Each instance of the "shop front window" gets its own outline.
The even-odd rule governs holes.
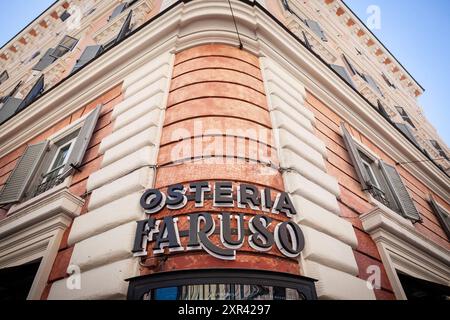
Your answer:
[[[316,299],[314,280],[309,278],[275,272],[229,269],[231,270],[192,270],[168,272],[130,279],[130,283],[128,299],[145,300],[258,300],[309,300]]]

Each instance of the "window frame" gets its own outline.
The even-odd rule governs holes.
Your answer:
[[[44,180],[47,179],[48,174],[49,174],[58,168],[53,168],[57,159],[59,154],[63,148],[70,144],[69,149],[65,157],[64,162],[58,167],[62,167],[58,170],[61,171],[64,167],[64,166],[67,162],[74,147],[77,137],[75,137],[70,140],[62,144],[57,148],[52,160],[49,165],[45,173],[44,174],[43,180],[41,183],[45,182]],[[56,145],[59,141],[55,143]],[[61,173],[63,172],[59,172],[59,174]]]
[[[378,206],[382,205],[402,217],[403,217],[401,210],[397,201],[392,193],[391,188],[386,180],[380,167],[380,162],[381,158],[380,156],[352,137],[354,143],[359,153],[363,155],[374,162],[372,164],[368,163],[377,182],[379,186],[374,186],[383,193],[383,198],[385,202],[374,195],[372,190],[364,190],[369,197],[370,201]],[[364,163],[367,162],[360,154],[361,161]]]
[[[303,276],[271,271],[244,269],[196,269],[192,270],[182,270],[163,272],[126,279],[129,283],[127,300],[143,300],[144,294],[154,289],[186,285],[207,284],[212,284],[216,283],[225,284],[243,284],[276,286],[296,289],[306,297],[306,300],[316,300],[317,296],[314,284],[317,280]]]

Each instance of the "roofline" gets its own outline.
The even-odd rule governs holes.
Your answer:
[[[1,47],[0,46],[0,51],[2,50],[18,36],[35,22],[40,18],[56,4],[61,0],[56,0],[46,9],[38,16],[34,19],[17,33]]]
[[[425,88],[413,77],[410,73],[401,63],[395,56],[373,32],[366,25],[352,9],[346,4],[344,0],[340,0],[344,5],[352,14],[364,27],[370,34],[372,36],[380,43],[383,47],[395,60],[395,62],[399,64],[402,68],[415,82],[422,90],[424,92],[425,92]]]

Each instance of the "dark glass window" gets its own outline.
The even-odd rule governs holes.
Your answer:
[[[450,300],[450,287],[445,285],[436,283],[421,279],[417,278],[411,276],[401,272],[397,272],[400,281],[403,289],[406,295],[408,300]]]
[[[255,270],[231,269],[210,269],[206,270],[188,270],[160,273],[129,279],[130,283],[128,294],[128,299],[135,300],[312,300],[317,298],[315,290],[314,280],[306,277],[274,272]]]
[[[21,265],[7,268],[0,269],[0,301],[11,301],[26,300],[39,267],[41,259],[35,261]]]

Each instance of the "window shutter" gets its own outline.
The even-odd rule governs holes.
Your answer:
[[[364,168],[361,157],[360,158],[359,152],[354,142],[352,137],[348,131],[343,123],[341,123],[341,127],[343,132],[343,136],[344,142],[352,160],[354,167],[362,186],[362,190],[367,190],[371,189],[372,185],[370,181],[368,174]]]
[[[4,123],[6,121],[10,118],[18,111],[19,107],[22,103],[22,100],[17,98],[11,97],[6,97],[3,105],[0,110],[0,124]]]
[[[54,53],[54,48],[49,48],[44,55],[39,61],[32,69],[32,70],[41,71],[43,70],[50,65],[57,59],[51,55]]]
[[[35,84],[25,98],[24,98],[22,103],[17,111],[19,112],[28,106],[43,92],[44,88],[44,77],[42,74],[38,80],[37,80]]]
[[[109,22],[121,13],[126,9],[128,4],[126,3],[121,3],[114,9],[111,15],[108,20]]]
[[[383,174],[400,209],[404,217],[412,220],[417,221],[421,220],[420,216],[407,190],[405,185],[404,185],[400,176],[395,167],[391,166],[380,160],[380,167]]]
[[[323,30],[319,24],[319,23],[313,20],[306,19],[305,22],[310,29],[319,37],[323,40],[321,41],[327,41],[327,39]]]
[[[354,87],[354,84],[352,80],[347,72],[344,67],[338,65],[330,64],[330,65],[345,81],[353,87]]]
[[[133,13],[133,11],[131,10],[128,15],[115,41],[115,43],[118,43],[124,39],[129,32],[130,30],[131,21]]]
[[[368,84],[372,87],[372,89],[381,95],[382,95],[382,93],[374,79],[369,75],[365,74],[364,73],[364,78]]]
[[[98,119],[101,111],[102,105],[98,105],[87,117],[82,127],[79,132],[77,139],[71,153],[70,154],[67,163],[64,168],[61,178],[69,176],[74,167],[79,167],[82,163],[83,158],[86,150],[90,141],[96,125]]]
[[[289,5],[288,0],[282,0],[282,2],[284,9],[290,12],[291,11]]]
[[[304,42],[307,48],[311,50],[312,48],[312,47],[308,39],[307,38],[307,37],[304,31],[302,31],[303,36],[304,40]]]
[[[77,70],[81,68],[92,60],[94,59],[103,52],[103,46],[99,45],[95,45],[91,46],[88,46],[77,61],[72,71],[70,72],[73,73],[77,71]]]
[[[344,54],[342,54],[342,58],[344,62],[347,66],[350,71],[352,76],[357,74],[356,70],[355,69]]]
[[[10,78],[9,77],[7,70],[6,72],[6,70],[2,72],[0,76],[0,84],[1,84]]]
[[[403,123],[395,123],[395,126],[406,135],[409,140],[417,147],[420,149],[420,146],[415,137],[413,133],[408,125]]]
[[[430,204],[437,218],[441,225],[449,240],[450,240],[450,213],[443,208],[435,201],[433,197],[431,197],[430,200]]]
[[[385,118],[389,121],[391,122],[391,121],[390,117],[380,100],[377,100],[377,105],[379,113]]]
[[[9,177],[4,187],[0,193],[0,204],[12,203],[20,200],[24,193],[26,188],[31,181],[47,149],[48,141],[45,141],[40,143],[28,146],[28,147],[18,162],[15,168]]]

